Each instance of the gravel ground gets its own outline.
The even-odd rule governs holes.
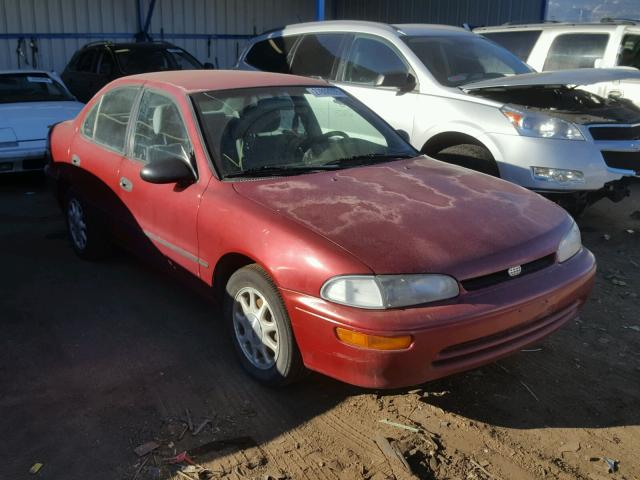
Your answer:
[[[44,464],[36,476],[45,479],[122,479],[199,478],[348,479],[422,478],[427,479],[639,479],[640,467],[640,212],[640,184],[634,185],[634,196],[616,205],[602,200],[580,219],[584,242],[598,256],[599,268],[595,290],[580,318],[536,346],[493,365],[411,389],[389,392],[364,391],[312,373],[303,383],[281,390],[265,389],[241,373],[215,307],[188,289],[121,252],[107,262],[92,264],[77,260],[68,244],[60,212],[41,181],[34,177],[0,178],[0,237],[2,268],[0,279],[0,439],[0,478],[27,478],[34,462]],[[197,466],[169,465],[167,459],[187,450]],[[139,458],[133,448],[153,440],[159,447]]]

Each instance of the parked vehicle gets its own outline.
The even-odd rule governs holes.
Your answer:
[[[52,124],[72,118],[84,107],[74,98],[55,73],[35,70],[18,70],[16,71],[0,71],[0,174],[14,172],[42,170],[45,164],[46,144],[49,128]]]
[[[636,69],[640,68],[640,22],[625,20],[605,20],[600,23],[552,23],[521,25],[509,25],[479,28],[474,31],[507,48],[538,71],[544,71],[586,68],[628,67]],[[593,85],[589,90],[603,97],[626,98],[640,106],[640,79],[627,78]]]
[[[81,258],[95,259],[107,253],[110,239],[194,280],[223,302],[225,318],[244,369],[263,383],[278,385],[296,380],[305,367],[356,385],[383,388],[415,384],[487,363],[540,339],[575,317],[593,287],[595,257],[581,245],[579,228],[564,211],[544,198],[507,182],[422,156],[366,106],[336,87],[319,80],[266,73],[224,71],[218,72],[166,72],[127,77],[114,81],[89,102],[77,119],[56,125],[51,136],[52,161],[49,172],[56,181],[56,192],[64,211],[73,248]]]
[[[535,74],[517,57],[494,43],[463,29],[434,25],[388,25],[368,22],[333,21],[295,25],[265,34],[253,40],[240,56],[237,68],[297,74],[327,79],[353,95],[375,111],[397,129],[406,132],[415,148],[433,157],[494,175],[549,196],[577,215],[588,203],[607,197],[617,202],[628,194],[627,181],[640,171],[640,154],[634,125],[640,122],[640,108],[611,100],[606,100],[573,87],[611,80],[640,79],[640,71],[614,69]]]
[[[166,42],[115,43],[101,41],[88,44],[76,52],[67,65],[61,77],[74,95],[83,102],[90,100],[101,88],[114,79],[129,75],[156,71],[187,70],[213,68],[212,64],[208,63],[202,64],[188,52],[181,48]]]

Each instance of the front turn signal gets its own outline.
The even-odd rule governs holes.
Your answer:
[[[383,336],[371,335],[346,329],[341,327],[336,327],[336,334],[339,340],[346,344],[362,348],[377,350],[400,350],[408,348],[414,339],[409,335],[399,336]]]

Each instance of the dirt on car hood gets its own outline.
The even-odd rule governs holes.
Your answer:
[[[563,234],[569,230],[571,220],[563,210],[538,195],[499,179],[424,157],[338,171],[233,183],[235,190],[240,194],[316,232],[345,249],[379,274],[402,273],[444,273],[465,279],[490,273],[537,259],[555,252]]]
[[[638,69],[627,67],[605,69],[597,68],[576,69],[542,72],[537,72],[507,76],[465,84],[459,88],[467,92],[477,90],[488,88],[505,87],[503,88],[530,86],[555,86],[559,85],[578,86],[582,86],[612,81],[627,79],[633,79],[640,80],[640,72]]]

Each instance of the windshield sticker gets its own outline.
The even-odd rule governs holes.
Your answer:
[[[46,83],[50,84],[53,83],[51,79],[47,77],[39,77],[27,76],[27,81],[33,83]]]
[[[307,88],[307,91],[316,97],[346,97],[346,93],[339,89],[335,87],[315,87],[311,88]]]

